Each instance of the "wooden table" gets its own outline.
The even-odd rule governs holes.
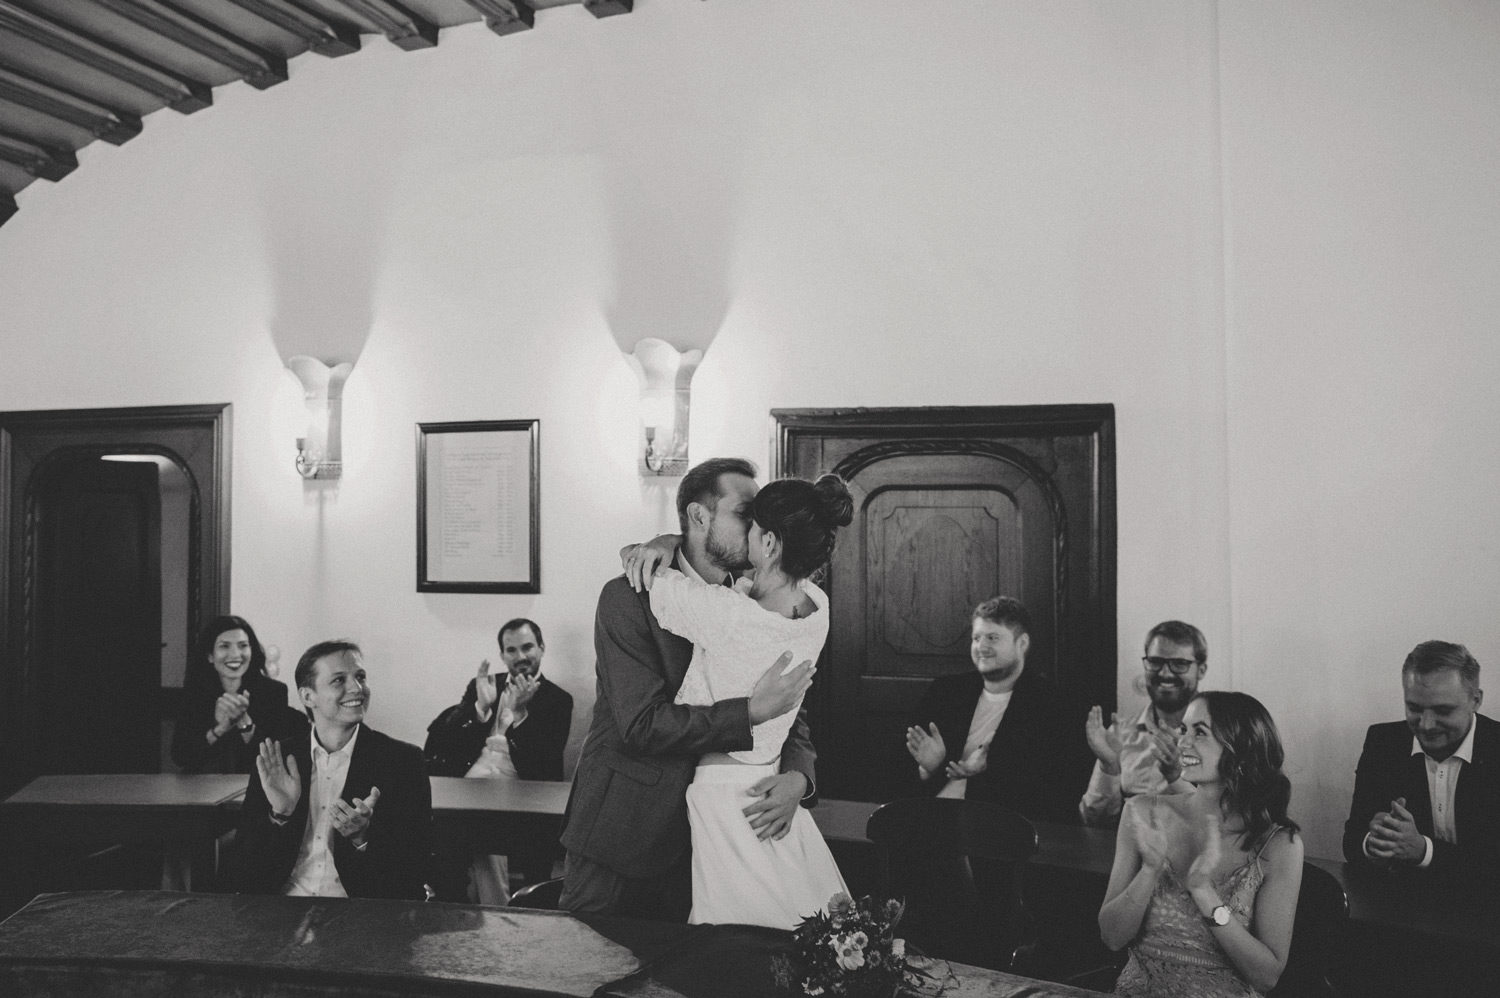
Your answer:
[[[570,791],[570,783],[502,779],[430,777],[435,834],[441,835],[446,828],[461,827],[475,844],[498,854],[508,854],[516,842],[548,839],[555,842],[561,830],[561,819]]]
[[[293,995],[437,996],[508,995],[625,998],[670,994],[683,998],[761,998],[772,993],[770,957],[789,951],[790,932],[743,926],[696,926],[439,903],[138,892],[83,892],[41,896],[0,925],[0,993],[21,996],[85,993],[112,997],[147,993]],[[1096,993],[964,965],[950,965],[955,978],[945,995],[955,998],[1090,998]]]
[[[0,823],[13,847],[24,849],[40,840],[76,842],[81,844],[116,843],[159,845],[164,849],[163,886],[190,888],[192,850],[209,845],[233,824],[223,805],[243,795],[247,778],[241,775],[200,774],[71,774],[39,776],[0,804]]]

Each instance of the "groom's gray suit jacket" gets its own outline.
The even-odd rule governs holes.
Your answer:
[[[595,624],[597,695],[590,728],[581,751],[564,820],[563,847],[629,878],[653,878],[683,861],[691,850],[685,793],[700,754],[751,749],[748,699],[738,698],[703,707],[676,705],[673,701],[692,658],[693,644],[662,629],[650,608],[649,593],[635,593],[622,575],[605,584],[598,601]],[[781,771],[801,771],[813,788],[815,759],[803,709],[782,748]]]

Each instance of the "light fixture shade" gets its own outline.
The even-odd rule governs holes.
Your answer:
[[[307,426],[304,436],[297,439],[296,467],[302,478],[310,480],[340,479],[342,470],[341,449],[342,392],[354,365],[350,362],[328,364],[314,357],[299,355],[288,358],[286,365],[297,377],[302,386],[307,414]]]
[[[649,337],[637,342],[632,352],[626,355],[639,377],[641,388],[639,413],[641,426],[638,444],[638,470],[643,477],[680,476],[686,472],[688,465],[690,398],[691,379],[703,356],[702,349],[679,351],[665,340]]]

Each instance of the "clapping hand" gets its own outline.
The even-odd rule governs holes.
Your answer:
[[[947,756],[945,743],[934,721],[927,729],[917,726],[908,727],[906,734],[906,745],[909,753],[926,775],[936,772],[942,765]]]
[[[511,709],[518,719],[526,713],[527,706],[536,694],[540,681],[539,677],[533,674],[520,674],[512,673],[507,684],[507,692],[511,697]]]
[[[366,798],[356,798],[351,802],[347,802],[342,799],[335,800],[331,809],[333,827],[355,846],[363,845],[368,827],[373,817],[374,809],[380,795],[379,787],[372,787]]]
[[[250,702],[247,694],[224,692],[217,699],[214,706],[215,732],[221,735],[227,733],[247,710]]]
[[[256,760],[256,768],[267,800],[273,812],[283,815],[291,815],[300,800],[302,790],[300,772],[291,756],[284,756],[279,743],[269,738],[260,743]]]
[[[1378,812],[1372,819],[1366,847],[1369,854],[1379,861],[1412,864],[1420,863],[1426,854],[1426,840],[1417,828],[1413,817],[1406,807],[1404,797],[1392,801],[1390,811]]]
[[[945,768],[945,774],[948,779],[967,779],[983,772],[987,767],[987,758],[989,743],[985,742],[976,747],[969,755],[957,762],[949,763]]]
[[[1119,774],[1121,745],[1118,714],[1112,712],[1110,724],[1106,727],[1103,722],[1102,708],[1096,705],[1091,708],[1086,721],[1086,738],[1089,746],[1107,774],[1112,775]]]
[[[476,715],[480,721],[488,720],[498,697],[495,680],[490,674],[491,663],[487,658],[481,661],[475,682],[476,699],[475,704]]]
[[[1180,758],[1180,748],[1178,742],[1179,732],[1158,727],[1153,733],[1153,738],[1150,746],[1152,754],[1163,777],[1169,786],[1182,776],[1182,766]]]
[[[1146,803],[1132,803],[1126,809],[1143,867],[1159,871],[1166,864],[1168,853],[1168,838],[1161,823],[1159,809]]]

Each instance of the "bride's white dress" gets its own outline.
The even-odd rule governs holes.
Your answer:
[[[832,894],[848,891],[830,852],[808,810],[798,807],[787,835],[778,840],[760,840],[741,811],[751,802],[747,789],[762,778],[777,772],[783,743],[795,720],[799,706],[752,728],[752,749],[702,756],[687,794],[692,840],[692,923],[743,923],[790,929],[809,914],[824,909]],[[762,608],[748,596],[748,581],[731,588],[706,584],[671,569],[654,580],[650,591],[653,611],[662,627],[695,643],[694,655],[675,701],[701,706],[750,695],[757,680],[782,652],[791,650],[793,663],[818,658],[828,632],[828,597],[815,584],[801,584],[818,609],[807,617],[793,620]]]

